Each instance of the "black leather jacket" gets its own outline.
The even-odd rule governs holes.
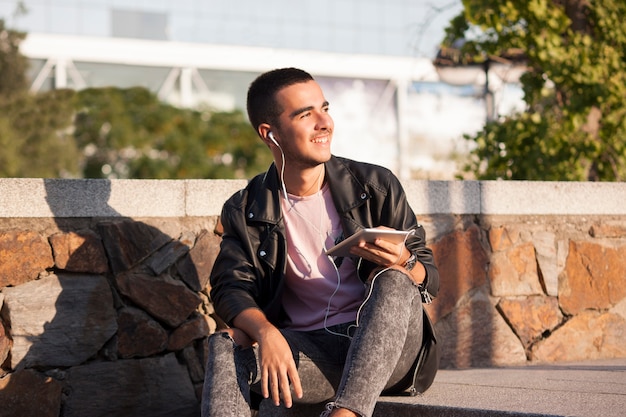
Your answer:
[[[281,210],[279,177],[275,165],[271,165],[267,172],[254,177],[245,188],[228,199],[222,208],[221,219],[224,230],[221,247],[210,276],[211,289],[210,294],[217,315],[230,325],[238,314],[248,308],[261,308],[271,322],[279,327],[285,318],[281,305],[281,294],[287,254],[285,233]],[[426,268],[425,290],[431,296],[436,296],[439,288],[439,276],[430,249],[425,247],[425,233],[408,203],[400,182],[390,171],[382,167],[333,156],[325,165],[325,178],[329,185],[335,205],[341,219],[344,236],[349,236],[359,229],[367,227],[386,226],[400,230],[416,230],[407,240],[406,246]],[[359,276],[364,282],[376,265],[365,261],[359,263]]]

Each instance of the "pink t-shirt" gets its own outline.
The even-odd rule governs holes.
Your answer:
[[[281,198],[288,245],[288,257],[286,275],[286,284],[283,296],[283,306],[291,321],[287,328],[298,330],[312,330],[355,320],[357,312],[364,298],[365,286],[357,276],[354,261],[345,257],[337,269],[331,260],[324,251],[334,245],[335,239],[341,235],[342,231],[338,214],[334,205],[329,187],[325,185],[319,192],[311,196],[301,197],[289,195],[289,202]]]

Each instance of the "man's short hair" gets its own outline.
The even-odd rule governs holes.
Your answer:
[[[258,76],[251,84],[248,90],[247,99],[247,107],[248,117],[253,128],[258,132],[258,126],[263,123],[278,124],[278,117],[282,111],[278,106],[275,97],[277,92],[286,87],[299,83],[303,83],[314,80],[310,74],[302,70],[295,68],[282,68],[269,71]]]

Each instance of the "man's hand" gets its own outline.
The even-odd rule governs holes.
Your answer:
[[[278,406],[282,397],[285,406],[289,408],[293,405],[290,383],[293,388],[293,392],[297,398],[302,398],[303,394],[298,373],[291,349],[280,331],[267,320],[264,314],[260,310],[252,308],[243,311],[234,320],[235,327],[242,330],[251,341],[257,341],[259,348],[259,365],[261,372],[261,390],[264,398],[272,398],[274,404]]]
[[[362,242],[354,246],[350,249],[350,253],[381,266],[382,267],[396,269],[408,275],[417,285],[424,281],[426,272],[424,267],[419,261],[411,271],[407,271],[403,266],[411,255],[410,251],[406,248],[404,242],[397,244],[385,240],[381,238],[377,238],[374,242]],[[376,228],[391,230],[388,227],[380,226]]]
[[[279,406],[281,396],[286,407],[292,407],[292,399],[290,387],[290,382],[293,386],[294,393],[297,398],[302,398],[302,391],[299,376],[291,350],[287,342],[279,330],[272,326],[264,331],[264,334],[259,342],[259,356],[261,372],[261,380],[262,394],[265,399],[271,397],[275,405]]]

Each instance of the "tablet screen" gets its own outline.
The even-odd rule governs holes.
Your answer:
[[[326,251],[327,255],[338,256],[351,256],[349,251],[351,247],[360,243],[361,242],[373,242],[377,237],[397,244],[405,241],[407,235],[411,231],[405,231],[388,229],[368,228],[360,230],[351,236],[340,242],[328,250]]]

